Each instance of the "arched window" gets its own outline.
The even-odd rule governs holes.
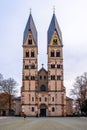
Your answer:
[[[29,51],[26,51],[26,57],[29,57]]]
[[[60,57],[60,51],[56,51],[56,57]]]
[[[46,76],[44,76],[44,80],[46,80]]]
[[[40,96],[39,101],[41,101],[41,97]]]
[[[54,106],[53,108],[52,106],[52,112],[56,111],[55,110]]]
[[[51,64],[51,68],[55,68],[55,64]]]
[[[53,40],[53,45],[57,45],[58,43],[56,36]]]
[[[35,53],[34,55],[34,51],[31,51],[31,57],[34,57]]]
[[[52,101],[54,101],[54,97],[52,97]]]
[[[35,76],[31,76],[31,80],[35,80]]]
[[[32,107],[32,112],[34,112],[34,107]]]
[[[55,75],[51,75],[51,80],[55,80]]]
[[[60,69],[61,67],[61,65],[59,64],[57,64],[57,68]]]
[[[34,97],[32,97],[32,101],[34,101]]]
[[[29,80],[29,76],[25,76],[25,80]]]
[[[31,69],[35,69],[35,65],[33,63],[31,66]]]
[[[45,97],[45,103],[47,101],[47,97]]]
[[[28,41],[28,45],[32,45],[32,39],[29,39]]]
[[[45,85],[41,85],[40,90],[41,91],[46,91],[46,86]]]
[[[57,75],[57,80],[61,80],[62,76],[61,78],[61,75]]]
[[[29,66],[27,65],[25,65],[25,69],[29,69]]]
[[[40,74],[40,80],[42,80],[42,76]]]
[[[54,51],[51,51],[51,55],[50,53],[51,57],[52,57],[56,56],[55,55]]]

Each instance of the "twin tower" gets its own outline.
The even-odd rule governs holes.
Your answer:
[[[52,18],[50,25],[48,29],[47,36],[47,50],[48,60],[47,67],[48,65],[48,70],[46,70],[42,67],[38,72],[38,49],[37,36],[37,32],[33,19],[32,14],[30,13],[25,29],[23,39],[23,62],[22,79],[21,98],[21,108],[23,113],[24,113],[28,116],[39,116],[43,117],[48,116],[52,117],[53,116],[65,116],[66,114],[66,93],[65,88],[63,84],[63,52],[62,36],[56,17],[54,12]]]

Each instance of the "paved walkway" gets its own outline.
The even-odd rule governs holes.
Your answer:
[[[9,117],[0,116],[0,119],[4,119]]]
[[[66,117],[68,118],[47,118],[49,117],[43,118],[26,118],[25,121],[23,117],[13,117],[9,118],[11,117],[7,118],[5,120],[5,118],[0,120],[0,130],[87,130],[87,120],[79,118],[72,118]]]

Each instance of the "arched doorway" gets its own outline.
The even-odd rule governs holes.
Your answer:
[[[46,112],[47,108],[46,104],[41,104],[40,107],[40,117],[46,117]]]

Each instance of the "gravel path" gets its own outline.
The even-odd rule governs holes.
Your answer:
[[[43,118],[26,118],[25,121],[23,117],[10,117],[8,118],[1,118],[0,121],[0,130],[87,130],[87,120],[86,120],[82,118],[68,118],[70,117],[64,118],[47,118],[49,117]]]

